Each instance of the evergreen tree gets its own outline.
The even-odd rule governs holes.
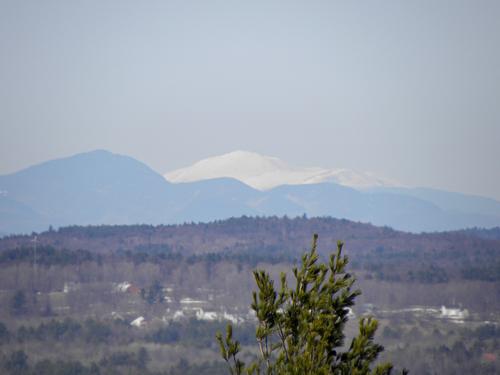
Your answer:
[[[147,292],[143,287],[141,290],[141,296],[147,303],[151,305],[157,303],[162,303],[165,301],[165,297],[164,293],[163,288],[158,280],[154,280]]]
[[[342,351],[345,336],[343,332],[348,318],[348,313],[360,291],[351,289],[355,278],[345,271],[348,260],[346,256],[342,256],[343,243],[338,241],[336,254],[331,255],[328,264],[318,263],[319,257],[317,253],[317,237],[315,233],[310,252],[303,254],[301,268],[293,267],[294,287],[289,287],[284,272],[280,277],[280,289],[276,289],[273,281],[267,272],[261,270],[253,271],[258,291],[253,293],[252,308],[255,312],[258,320],[256,334],[260,355],[259,360],[249,366],[237,358],[240,348],[240,343],[232,338],[232,326],[228,325],[225,337],[219,332],[217,336],[223,358],[229,364],[230,374],[261,374],[314,374],[363,375],[367,374],[388,375],[392,372],[392,364],[386,363],[370,368],[383,347],[373,341],[378,322],[372,318],[362,318],[359,323],[359,332],[346,351]]]
[[[16,315],[23,314],[26,312],[27,308],[27,300],[24,292],[19,290],[14,295],[11,300],[11,309],[13,314]]]

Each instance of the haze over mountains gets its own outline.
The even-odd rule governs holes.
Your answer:
[[[293,168],[278,159],[240,151],[201,161],[190,167],[168,173],[165,178],[144,164],[132,158],[100,150],[42,163],[12,174],[0,176],[0,234],[7,234],[46,230],[51,225],[55,227],[71,225],[104,224],[166,224],[216,220],[245,215],[254,216],[289,215],[327,216],[390,226],[396,229],[416,232],[450,230],[471,227],[489,227],[500,226],[500,202],[487,198],[424,188],[409,188],[398,186],[388,180],[369,174],[344,170],[330,170],[322,168]]]

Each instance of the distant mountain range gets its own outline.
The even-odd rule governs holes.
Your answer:
[[[189,222],[202,222],[241,216],[299,216],[305,214],[309,216],[329,216],[387,226],[412,232],[452,230],[473,227],[491,228],[500,225],[500,202],[487,198],[424,188],[409,188],[391,185],[390,181],[367,174],[343,170],[326,170],[319,168],[291,168],[278,159],[245,152],[237,152],[202,161],[191,167],[167,173],[165,178],[137,160],[105,151],[94,151],[36,165],[12,174],[0,176],[0,235],[46,230],[51,225],[55,227],[74,225],[101,224],[167,224]]]

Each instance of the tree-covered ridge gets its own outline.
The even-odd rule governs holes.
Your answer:
[[[59,249],[49,245],[44,245],[36,249],[36,257],[35,254],[35,249],[32,247],[22,247],[5,250],[0,253],[0,264],[6,264],[18,262],[34,262],[36,258],[37,264],[42,266],[61,265],[80,264],[86,262],[94,262],[101,263],[103,258],[102,255],[86,250],[75,250]]]
[[[500,241],[494,236],[483,236],[481,230],[415,234],[397,231],[387,227],[378,227],[368,224],[333,218],[244,217],[206,223],[188,223],[181,225],[128,225],[72,226],[44,232],[38,234],[39,244],[72,250],[89,249],[93,252],[108,254],[108,252],[133,250],[140,248],[165,248],[188,255],[267,247],[277,247],[284,251],[300,254],[307,246],[309,239],[308,233],[315,232],[321,234],[323,242],[334,245],[336,235],[349,240],[351,252],[355,254],[361,252],[368,252],[378,247],[383,247],[387,253],[412,252],[441,252],[452,249],[456,251],[468,251],[479,248],[496,252],[500,251]],[[0,250],[10,249],[18,247],[32,247],[33,235],[4,236],[0,241]],[[297,244],[303,244],[302,247],[297,248]]]
[[[296,262],[309,241],[307,233],[316,232],[321,234],[324,244],[335,244],[334,234],[349,241],[350,249],[351,267],[357,271],[362,270],[375,279],[396,282],[446,283],[450,280],[472,280],[495,281],[500,279],[498,260],[500,256],[500,240],[491,235],[495,230],[484,231],[477,229],[453,232],[413,234],[395,231],[389,228],[330,218],[242,217],[208,223],[195,223],[180,225],[89,226],[83,227],[74,226],[51,230],[38,234],[37,261],[39,265],[77,264],[107,260],[124,260],[136,264],[173,262],[206,263],[233,262],[254,267],[260,263]],[[20,261],[28,262],[34,259],[33,236],[10,236],[0,239],[0,265]],[[329,255],[320,250],[319,255],[325,259]]]

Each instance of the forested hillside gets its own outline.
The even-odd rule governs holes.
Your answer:
[[[319,253],[324,258],[334,249],[337,239],[345,241],[345,252],[351,261],[347,268],[357,276],[356,286],[363,291],[351,313],[352,330],[360,316],[373,315],[380,319],[379,339],[388,347],[385,356],[397,365],[410,367],[414,374],[431,374],[428,370],[439,363],[442,375],[456,373],[458,368],[481,366],[486,374],[499,370],[498,358],[500,295],[500,242],[494,231],[474,230],[417,235],[350,221],[327,218],[260,218],[242,217],[222,221],[165,226],[106,226],[68,227],[27,236],[10,236],[0,239],[0,365],[9,373],[49,374],[55,368],[66,368],[64,374],[109,373],[221,374],[225,365],[219,361],[214,335],[229,321],[237,325],[245,356],[251,357],[254,340],[253,316],[249,308],[254,281],[250,272],[256,268],[265,268],[275,276],[290,269],[309,246],[312,233],[319,233]],[[416,353],[429,353],[415,361]],[[467,363],[456,362],[456,358],[467,359]]]

